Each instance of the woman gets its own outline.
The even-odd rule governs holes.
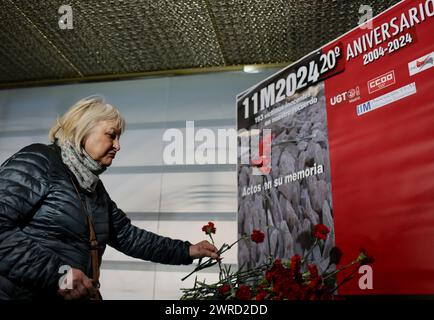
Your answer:
[[[203,257],[218,258],[217,249],[206,240],[194,245],[180,240],[175,240],[157,235],[134,226],[125,214],[109,197],[99,177],[111,164],[120,148],[119,140],[124,128],[124,121],[118,110],[96,96],[79,101],[66,112],[49,131],[51,145],[33,144],[22,149],[7,160],[0,168],[0,299],[31,299],[60,297],[66,299],[99,298],[98,281],[101,258],[107,244],[132,257],[168,264],[191,264],[193,259]]]

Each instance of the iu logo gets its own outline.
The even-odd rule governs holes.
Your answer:
[[[420,69],[421,68],[428,64],[432,64],[434,63],[433,61],[433,57],[431,56],[427,56],[426,58],[420,61],[418,59],[416,62],[416,67]]]
[[[409,71],[410,76],[412,76],[430,68],[434,67],[434,52],[432,52],[428,54],[410,62],[409,63],[408,65]]]

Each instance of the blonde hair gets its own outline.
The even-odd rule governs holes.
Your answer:
[[[56,122],[49,131],[49,140],[52,142],[56,142],[61,145],[68,140],[75,146],[77,150],[81,150],[83,141],[87,135],[99,121],[113,121],[120,130],[121,134],[124,130],[125,126],[125,122],[121,114],[116,108],[109,104],[107,104],[102,96],[91,96],[77,101],[60,119],[58,118]]]

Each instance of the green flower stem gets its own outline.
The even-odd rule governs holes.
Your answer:
[[[271,200],[267,193],[264,193],[264,203],[265,209],[267,236],[267,240],[268,246],[269,256],[272,256],[271,251],[270,232],[269,227],[270,227],[268,215],[268,210],[269,208],[271,213],[271,207],[270,202]],[[268,182],[268,179],[266,179],[266,176],[263,176],[263,182]]]
[[[333,276],[342,271],[354,265],[355,264],[359,263],[357,262],[359,261],[355,260],[350,263],[336,270],[329,274],[325,277],[322,279],[325,280],[329,278],[329,277]]]
[[[266,264],[251,270],[241,271],[237,271],[232,274],[228,274],[226,278],[219,281],[213,284],[206,284],[202,282],[195,282],[195,286],[191,289],[181,289],[185,294],[180,298],[183,300],[187,299],[202,298],[212,298],[218,295],[217,290],[221,285],[225,284],[229,284],[233,287],[235,287],[239,284],[249,280],[257,280],[258,276],[263,275],[263,272],[270,266]]]
[[[245,238],[245,236],[243,236],[230,245],[225,248],[225,243],[218,252],[219,255],[223,254],[225,252],[230,249],[237,243],[241,240]],[[223,280],[224,278],[224,271],[222,267],[221,260],[218,260],[219,270],[219,280]]]
[[[228,246],[227,250],[231,249],[232,247],[233,246],[240,241],[244,239],[246,240],[250,238],[246,235],[243,235],[243,236],[230,245]]]
[[[223,275],[223,271],[221,263],[221,259],[218,258],[217,263],[218,261],[219,271],[219,278],[221,279]],[[215,244],[214,240],[212,236],[212,233],[209,233],[209,236],[213,245],[215,246]]]
[[[309,250],[301,260],[301,265],[304,265],[308,257],[312,252],[315,247],[319,244],[319,242],[318,238],[315,238],[315,242],[314,243]]]
[[[189,277],[191,275],[196,272],[201,270],[212,266],[218,263],[216,262],[218,261],[213,262],[212,259],[210,259],[205,262],[201,264],[200,264],[191,272],[188,275],[181,279],[181,281],[183,281]]]
[[[359,271],[358,270],[357,268],[349,275],[339,284],[331,291],[331,293],[335,292],[337,289],[347,282],[352,279],[355,273]]]
[[[221,264],[221,261],[214,261],[212,260],[214,259],[210,258],[201,264],[200,260],[199,259],[199,263],[193,271],[188,274],[188,275],[181,279],[181,281],[183,281],[196,272],[212,266],[218,263],[219,263],[220,273],[220,275],[223,271]],[[232,248],[233,244],[234,245],[242,239],[245,237],[242,237],[236,241],[229,246],[227,244],[223,244],[221,248],[217,251],[217,254],[220,255]],[[210,236],[210,237],[213,242],[213,239],[211,235]]]

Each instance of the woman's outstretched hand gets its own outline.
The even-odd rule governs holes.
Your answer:
[[[217,253],[218,249],[208,241],[205,240],[193,245],[190,246],[189,251],[190,257],[194,259],[198,258],[209,257],[213,259],[217,259],[220,257]]]
[[[92,280],[85,275],[81,270],[72,268],[67,272],[71,272],[68,279],[69,283],[65,283],[65,288],[58,289],[58,294],[66,300],[81,299],[90,299],[96,296],[97,294],[96,290],[93,285]]]

